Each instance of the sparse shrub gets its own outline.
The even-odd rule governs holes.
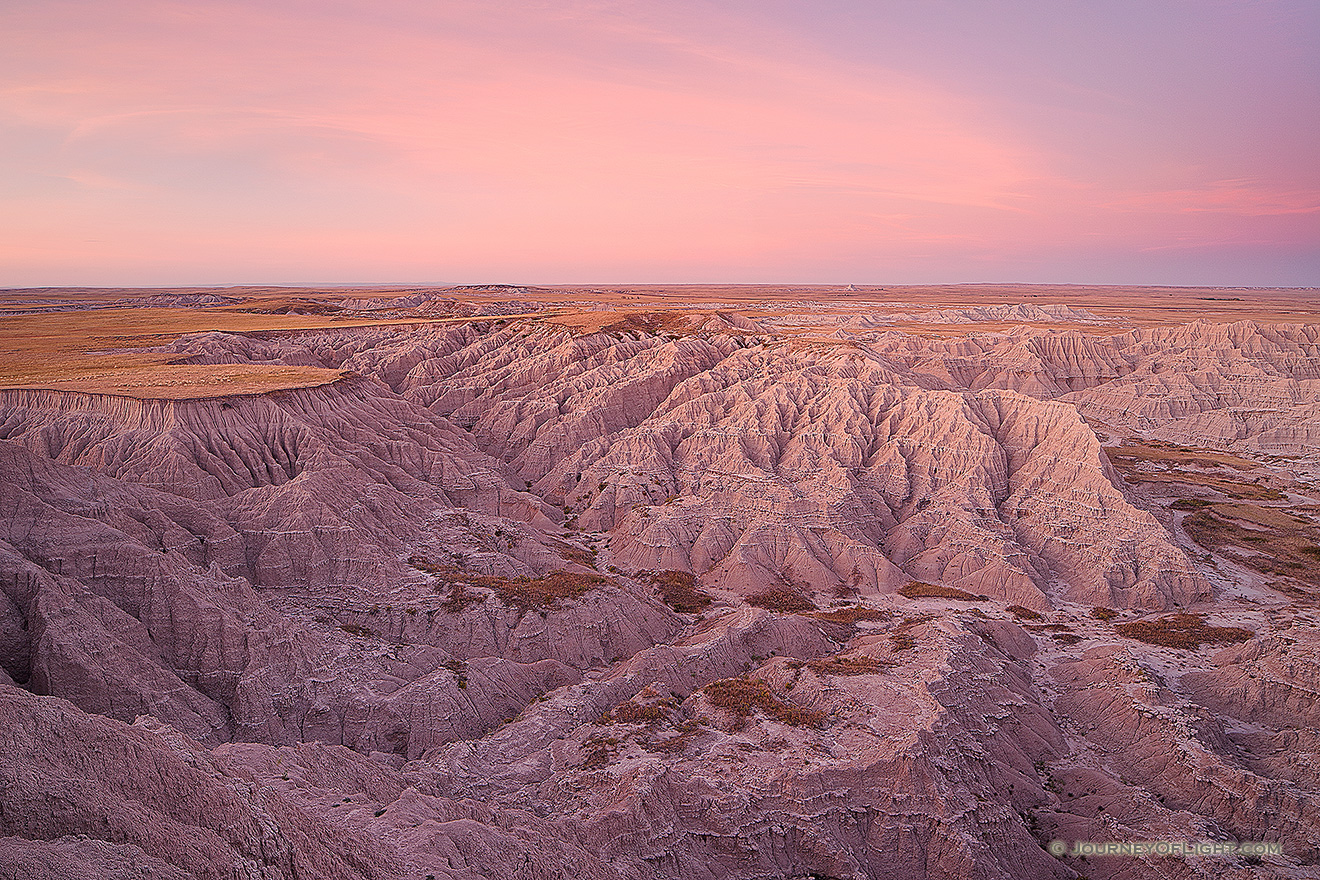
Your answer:
[[[541,577],[507,578],[469,573],[452,567],[442,569],[436,573],[437,589],[449,585],[450,596],[443,606],[449,612],[459,612],[469,604],[484,601],[485,597],[472,591],[472,586],[491,590],[501,602],[522,611],[549,608],[561,600],[578,598],[592,589],[609,584],[610,580],[601,575],[554,570]]]
[[[339,628],[346,633],[361,637],[375,637],[376,633],[372,630],[366,627],[352,623],[339,624]]]
[[[1231,643],[1247,641],[1256,634],[1246,628],[1208,626],[1203,616],[1189,613],[1177,613],[1154,620],[1137,621],[1116,625],[1115,629],[1120,635],[1150,644],[1181,649],[1194,649],[1205,643]]]
[[[906,598],[944,598],[962,601],[979,601],[984,600],[988,597],[981,595],[974,595],[960,589],[916,581],[912,581],[897,592]]]
[[[853,655],[835,656],[816,659],[805,662],[804,666],[819,675],[846,676],[877,674],[893,667],[893,662],[880,660],[866,655],[852,654]]]
[[[860,621],[875,621],[888,619],[893,616],[890,611],[859,606],[848,607],[811,613],[806,616],[822,621],[834,623],[854,624]]]
[[[914,636],[906,632],[891,633],[890,640],[894,651],[901,651],[913,649],[916,643]]]
[[[639,694],[637,698],[623,702],[602,714],[600,723],[646,724],[664,719],[677,707],[677,701],[672,697],[657,698],[655,692],[648,689]]]
[[[712,682],[703,689],[707,699],[715,707],[731,713],[737,717],[739,726],[757,709],[770,718],[789,725],[810,727],[817,726],[825,720],[824,713],[798,707],[777,697],[765,682],[742,676]]]
[[[814,611],[818,610],[816,605],[806,596],[793,587],[781,586],[748,596],[746,601],[751,605],[775,612],[784,613],[792,613]]]
[[[609,584],[608,579],[600,575],[573,573],[561,570],[555,570],[539,578],[522,578],[503,580],[493,585],[494,593],[506,604],[523,610],[556,605],[559,600],[579,598],[590,590]]]
[[[1119,611],[1105,607],[1093,607],[1090,613],[1092,617],[1104,621],[1109,621],[1119,616]]]
[[[1006,609],[1018,619],[1033,620],[1040,620],[1044,617],[1039,613],[1031,609],[1018,605],[1011,605]]]
[[[417,555],[413,555],[408,558],[408,564],[418,570],[430,573],[436,573],[441,571],[443,567],[423,556]]]
[[[596,568],[597,564],[597,551],[594,549],[586,549],[570,546],[565,546],[559,550],[559,556],[566,561],[576,563],[585,567],[592,568]]]
[[[657,573],[645,572],[643,577],[655,586],[665,604],[680,613],[697,613],[703,610],[713,602],[713,597],[697,588],[697,579],[690,572],[667,570]]]

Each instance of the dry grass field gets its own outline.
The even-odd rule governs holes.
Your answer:
[[[679,285],[515,287],[493,285],[470,287],[47,289],[0,291],[0,388],[39,388],[175,399],[251,393],[324,384],[339,378],[337,370],[251,365],[199,366],[172,364],[168,355],[153,350],[187,334],[209,331],[261,335],[368,326],[401,326],[486,320],[547,320],[577,332],[642,332],[681,335],[720,325],[727,333],[768,324],[779,337],[809,344],[840,344],[828,333],[839,321],[863,315],[880,319],[882,328],[927,337],[961,336],[971,332],[1003,332],[1025,322],[1000,320],[942,323],[937,319],[905,320],[906,316],[935,310],[989,308],[1010,303],[1045,307],[1062,304],[1091,313],[1097,320],[1078,323],[1061,320],[1026,321],[1029,327],[1108,334],[1135,328],[1173,325],[1199,319],[1214,321],[1312,322],[1320,319],[1320,300],[1313,291],[1024,285],[846,286],[760,285]],[[453,311],[412,307],[418,301],[447,304]],[[1124,451],[1149,460],[1162,455],[1156,450]],[[518,312],[506,307],[521,303],[536,311]]]
[[[255,393],[278,389],[322,385],[340,378],[340,371],[310,367],[245,365],[192,365],[171,363],[171,355],[150,351],[187,334],[211,331],[244,334],[263,334],[357,327],[448,323],[465,318],[369,319],[219,308],[77,308],[72,310],[22,313],[11,298],[0,312],[0,388],[48,389],[152,398],[180,399]]]

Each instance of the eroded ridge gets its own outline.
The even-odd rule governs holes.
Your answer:
[[[1314,325],[1242,321],[1116,331],[1113,313],[1065,304],[940,308],[690,302],[611,311],[581,308],[563,291],[479,290],[467,305],[451,292],[269,298],[250,315],[316,317],[317,326],[189,333],[144,348],[145,359],[196,367],[300,367],[335,377],[310,387],[188,397],[25,388],[0,390],[0,866],[33,877],[1071,878],[1320,876],[1318,520],[1320,338]],[[1278,853],[1082,859],[1050,851],[1050,841],[1167,840],[1273,841]],[[183,293],[122,308],[247,308],[254,300]]]

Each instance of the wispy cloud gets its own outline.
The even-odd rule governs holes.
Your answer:
[[[894,59],[833,51],[771,15],[751,16],[739,4],[607,2],[314,2],[17,0],[0,14],[0,92],[0,180],[25,219],[0,221],[0,232],[31,244],[30,260],[11,249],[5,261],[18,281],[50,269],[49,255],[67,241],[63,262],[93,272],[109,246],[125,261],[155,266],[162,241],[169,241],[171,265],[192,265],[198,278],[245,258],[268,269],[279,252],[295,278],[330,264],[355,277],[477,277],[523,270],[549,280],[606,271],[678,278],[725,261],[732,274],[758,264],[787,275],[839,261],[876,274],[894,266],[976,265],[997,251],[1048,258],[1087,241],[1138,248],[1197,237],[1223,240],[1223,216],[1301,218],[1278,233],[1304,242],[1320,179],[1280,161],[1255,176],[1210,153],[1196,175],[1151,147],[1063,138],[1039,117],[1041,104],[1010,93],[988,97],[973,76],[930,75]],[[1078,104],[1052,124],[1102,127],[1141,103],[1102,85],[1062,82],[1050,91]],[[110,242],[88,251],[86,237]]]

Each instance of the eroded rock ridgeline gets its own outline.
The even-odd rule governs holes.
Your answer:
[[[1317,784],[1309,709],[1319,667],[1307,632],[1261,636],[1178,671],[1075,612],[1093,605],[1133,614],[1193,606],[1212,598],[1211,581],[1108,463],[1099,431],[1310,459],[1316,451],[1320,350],[1315,327],[1208,325],[1107,336],[1026,331],[942,340],[883,333],[847,345],[775,341],[760,328],[729,320],[699,333],[629,329],[586,334],[514,321],[428,329],[323,331],[264,339],[211,332],[178,340],[169,349],[186,363],[273,363],[333,367],[351,375],[328,386],[239,397],[165,401],[48,391],[0,391],[0,682],[7,734],[0,735],[0,867],[28,876],[293,877],[1073,877],[1077,868],[1040,848],[1048,837],[1272,835],[1288,842],[1282,862],[1250,866],[1252,876],[1314,876]],[[691,572],[703,602],[668,608],[645,570]],[[982,603],[902,598],[895,591],[916,579]],[[1234,865],[1212,861],[1181,866],[1182,876],[1233,876]],[[1137,875],[1091,864],[1091,877]]]

